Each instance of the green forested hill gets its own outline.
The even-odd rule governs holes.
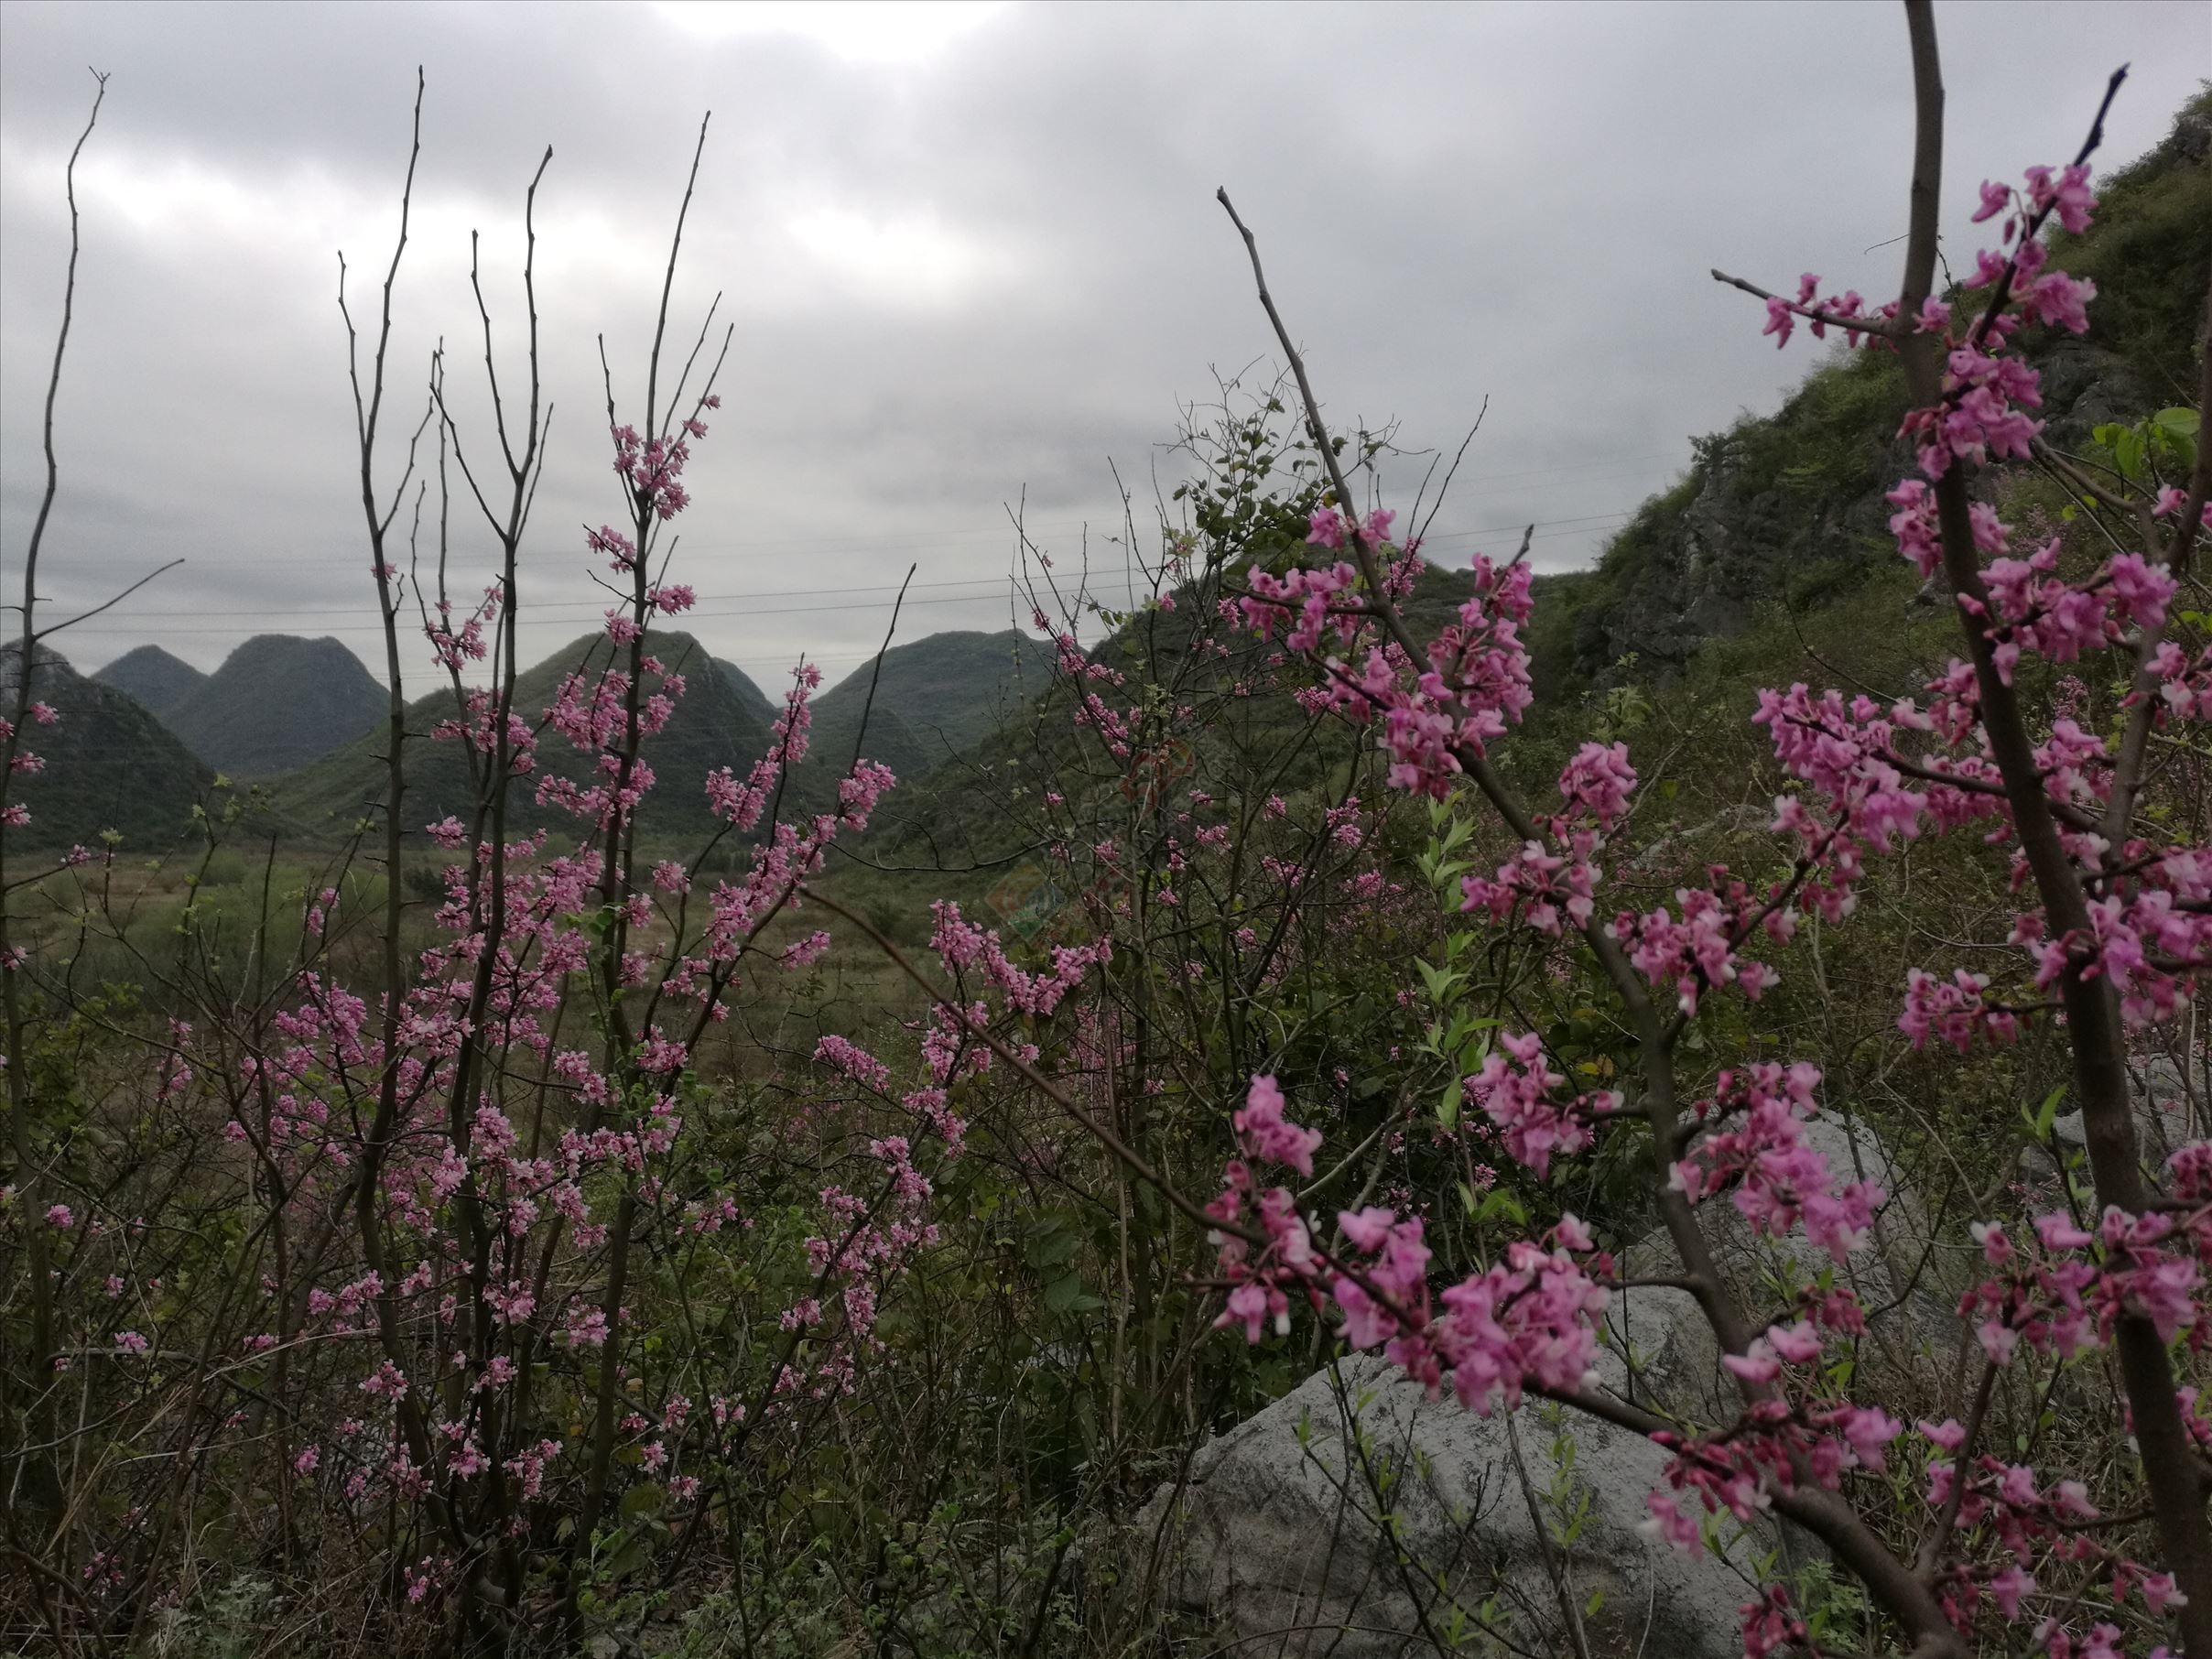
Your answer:
[[[1325,780],[1368,740],[1339,718],[1308,718],[1286,693],[1258,690],[1257,661],[1274,649],[1256,643],[1227,660],[1190,660],[1194,602],[1186,591],[1172,609],[1147,609],[1127,618],[1088,657],[1128,678],[1125,687],[1091,686],[1118,712],[1143,698],[1145,679],[1176,688],[1175,702],[1213,710],[1207,739],[1195,753],[1172,760],[1175,788],[1248,789],[1262,780],[1242,773],[1256,764],[1265,769],[1265,793],[1294,794]],[[884,815],[886,860],[899,864],[958,868],[1005,859],[1023,845],[1029,804],[1048,788],[1076,799],[1111,797],[1128,781],[1128,767],[1101,757],[1096,743],[1083,740],[1071,721],[1073,690],[1064,683],[1052,686],[984,739],[897,792]],[[1426,639],[1452,617],[1470,590],[1469,573],[1426,566],[1405,613],[1415,635]]]
[[[872,663],[815,699],[809,757],[790,780],[787,805],[799,811],[819,810],[834,800],[836,783],[858,752],[910,781],[1014,713],[1045,684],[1038,643],[1012,634],[950,634],[926,637],[886,653],[872,709],[868,701]],[[711,658],[691,634],[672,632],[651,636],[650,649],[686,676],[688,689],[667,727],[652,740],[646,754],[659,781],[643,819],[649,835],[691,837],[711,830],[701,783],[708,772],[726,765],[743,774],[771,744],[770,724],[779,707],[734,666]],[[380,727],[276,784],[276,804],[301,830],[319,838],[342,832],[383,797],[385,738]],[[417,700],[409,710],[410,751],[406,816],[411,827],[467,812],[472,795],[464,753],[451,743],[427,740],[432,724],[451,715],[452,694],[441,690]],[[604,668],[610,647],[603,634],[574,641],[518,677],[515,705],[526,719],[538,721],[568,672]],[[580,779],[587,767],[561,737],[548,731],[540,739],[540,764],[565,776]],[[531,805],[526,789],[515,796],[520,825],[558,821]]]
[[[95,846],[106,830],[122,834],[125,851],[143,855],[165,852],[186,832],[193,808],[203,801],[214,775],[145,708],[119,689],[80,675],[58,654],[44,652],[34,667],[32,696],[54,706],[61,719],[51,726],[32,726],[23,745],[45,760],[44,770],[11,784],[7,797],[27,805],[32,816],[28,829],[10,832],[10,845],[47,851],[80,843]],[[0,700],[12,710],[22,657],[19,644],[0,649]]]
[[[145,645],[130,650],[96,671],[91,678],[125,693],[157,717],[164,717],[207,684],[208,676],[157,645]]]
[[[714,659],[712,666],[741,705],[755,717],[764,727],[771,726],[780,709],[780,699],[773,699],[739,666],[725,659]]]
[[[819,798],[859,754],[887,766],[909,786],[1008,726],[1017,723],[1049,685],[1052,649],[1046,642],[1013,629],[994,633],[948,630],[884,652],[879,675],[875,662],[867,662],[817,698],[813,707],[812,750],[796,780],[807,800]]]
[[[695,637],[671,631],[649,635],[649,650],[687,678],[687,691],[667,726],[652,742],[649,757],[658,782],[641,821],[650,834],[692,834],[711,828],[702,786],[707,772],[727,765],[742,772],[768,747],[767,728],[740,699]],[[385,790],[385,735],[380,728],[276,785],[276,803],[306,833],[319,838],[342,833],[358,819],[381,808]],[[458,742],[429,740],[430,727],[453,714],[453,694],[443,689],[411,703],[405,820],[410,830],[450,816],[470,817],[473,799],[466,752]],[[603,671],[613,648],[603,633],[580,637],[517,677],[515,707],[524,719],[538,724],[568,673]],[[581,780],[592,764],[548,728],[541,732],[537,753],[541,771]],[[539,809],[526,785],[509,796],[514,823],[520,828],[572,823],[565,814]]]
[[[1901,368],[1891,352],[1835,347],[1773,416],[1744,417],[1728,430],[1697,440],[1695,463],[1675,487],[1647,501],[1591,571],[1540,613],[1534,638],[1554,694],[1678,673],[1705,641],[1740,633],[1763,603],[1785,600],[1801,607],[1838,594],[1894,559],[1883,493],[1911,461],[1895,435],[1907,406]],[[2139,419],[2160,407],[2193,401],[2195,346],[2212,257],[2212,91],[2181,110],[2167,138],[2150,153],[2097,182],[2101,205],[2087,233],[2053,239],[2056,264],[2098,284],[2086,337],[2034,329],[2022,338],[2027,357],[2041,370],[2048,438],[2061,448],[2077,447],[2096,422]],[[1954,291],[1953,302],[1970,309],[1975,293]]]
[[[1046,641],[1009,628],[1001,632],[946,631],[891,648],[883,655],[879,680],[874,663],[865,664],[822,695],[816,707],[816,730],[824,732],[854,730],[873,683],[875,712],[895,711],[908,730],[938,758],[970,748],[1047,688],[1053,650]]]
[[[266,778],[304,765],[361,736],[385,714],[386,692],[356,656],[338,639],[266,634],[250,638],[234,650],[213,674],[162,712],[163,721],[201,759],[221,772],[243,778]]]

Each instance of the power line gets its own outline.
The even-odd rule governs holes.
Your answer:
[[[694,610],[687,614],[700,616],[800,613],[853,609],[884,609],[881,602],[752,608],[752,601],[875,592],[896,593],[901,584],[884,583],[698,595],[701,602],[745,601],[749,608],[743,611]],[[224,617],[237,619],[222,628],[169,628],[168,633],[224,632],[251,620],[322,616],[360,616],[374,613],[374,606],[365,602],[350,605],[257,610],[242,618],[234,609],[166,609],[161,614],[170,617]],[[1632,515],[1632,508],[1561,519],[1532,521],[1539,530],[1550,526],[1550,534],[1534,537],[1539,541],[1608,527]],[[1528,526],[1523,523],[1432,534],[1423,539],[1424,548],[1486,537],[1514,535]],[[570,620],[584,621],[607,608],[595,600],[558,600],[538,602],[528,609],[531,616],[547,617],[550,612],[582,612]],[[1094,581],[1151,573],[1144,566],[1128,564],[1069,570]],[[998,585],[1012,580],[1011,576],[1002,575],[912,583],[911,588],[934,589]],[[975,602],[997,598],[996,592],[910,601],[909,604]],[[381,625],[341,631],[381,633]]]
[[[721,542],[687,539],[687,552],[696,558],[707,558],[794,552],[892,552],[916,548],[938,552],[964,550],[925,548],[925,544],[963,539],[998,550],[1003,549],[1011,526],[986,528],[902,531],[759,541],[739,540]],[[1648,475],[1671,470],[1665,466],[1643,465],[1594,470],[1569,462],[1561,466],[1479,476],[1473,482],[1484,484],[1535,477],[1564,476],[1571,485],[1599,479]],[[1070,538],[1092,532],[1110,541],[1105,532],[1118,526],[1075,525],[1053,528],[1030,527],[1027,533],[1033,544]],[[187,569],[267,570],[270,560],[259,557],[213,558],[199,555]],[[1491,533],[1486,530],[1440,532],[1433,540]],[[347,568],[353,557],[351,548],[347,555],[331,559],[332,569]],[[1643,452],[1652,458],[1677,458],[1672,450]],[[1498,533],[1521,529],[1523,521],[1492,527]],[[1575,522],[1571,520],[1538,520],[1539,525]]]

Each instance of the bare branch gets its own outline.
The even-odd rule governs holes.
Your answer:
[[[43,640],[99,615],[111,609],[163,574],[185,563],[186,558],[179,557],[159,567],[128,586],[103,603],[66,621],[38,631],[34,639]]]

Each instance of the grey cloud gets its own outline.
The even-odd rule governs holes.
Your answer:
[[[1109,455],[1143,499],[1178,402],[1273,349],[1238,246],[1210,197],[1226,183],[1261,235],[1274,281],[1337,417],[1396,418],[1413,446],[1454,444],[1487,396],[1491,410],[1440,531],[1543,520],[1545,565],[1593,557],[1610,523],[1687,460],[1687,437],[1772,403],[1808,362],[1758,342],[1756,308],[1706,277],[1713,264],[1780,284],[1810,268],[1879,295],[1894,277],[1906,162],[1910,98],[1901,22],[1891,9],[1853,5],[1318,7],[1011,6],[914,63],[855,63],[798,38],[695,38],[641,7],[12,5],[0,16],[0,557],[19,559],[38,482],[37,411],[61,264],[59,170],[98,63],[116,76],[87,165],[86,264],[60,430],[66,472],[49,591],[81,602],[174,552],[191,564],[72,645],[88,665],[150,638],[204,666],[261,627],[369,640],[331,249],[345,246],[363,281],[388,253],[415,64],[428,70],[417,236],[401,279],[395,419],[412,419],[429,346],[443,332],[457,395],[482,409],[465,236],[479,225],[504,347],[513,347],[520,192],[545,143],[556,148],[537,216],[548,383],[558,407],[529,591],[558,605],[525,643],[544,649],[589,624],[594,607],[578,527],[613,515],[593,338],[601,330],[630,394],[699,112],[716,111],[674,315],[689,331],[718,288],[736,330],[721,417],[696,461],[684,555],[701,594],[819,594],[702,602],[701,635],[765,678],[802,646],[837,668],[873,645],[886,593],[911,560],[935,583],[1003,574],[1013,545],[1002,507],[1026,489],[1032,521],[1063,538],[1116,522]],[[2201,6],[2112,3],[1944,9],[1952,131],[1946,225],[1963,242],[1975,181],[2070,149],[2112,63],[2135,61],[2106,159],[2146,148],[2212,59]],[[1006,602],[917,588],[913,627],[1001,624]],[[457,507],[457,559],[479,580],[486,541]],[[876,261],[840,267],[839,246],[873,237]]]

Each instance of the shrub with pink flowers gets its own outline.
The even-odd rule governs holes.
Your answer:
[[[686,469],[717,433],[729,330],[667,344],[688,182],[645,363],[607,375],[607,518],[556,556],[531,523],[548,461],[533,233],[521,250],[527,331],[482,310],[489,430],[464,419],[440,350],[417,421],[399,421],[393,317],[417,187],[411,150],[389,265],[342,287],[366,556],[391,693],[379,798],[340,844],[288,851],[251,797],[203,802],[175,925],[149,939],[116,847],[36,855],[30,806],[0,802],[0,944],[13,1164],[4,1200],[6,1628],[64,1653],[152,1651],[277,1610],[311,1651],[773,1654],[1209,1652],[1159,1603],[1157,1549],[1123,1530],[1202,1441],[1350,1352],[1485,1420],[1556,1405],[1649,1440],[1663,1471],[1637,1505],[1656,1547],[1741,1554],[1789,1529],[1819,1555],[1747,1590],[1734,1635],[1763,1654],[2212,1655],[2212,1140],[2165,1135],[2143,1082],[2158,1063],[2200,1063],[2212,943],[2212,646],[2197,546],[2212,529],[2211,405],[2099,425],[2087,451],[2051,443],[2032,348],[2097,326],[2098,284],[2064,267],[2100,213],[2090,154],[1979,186],[1990,248],[1937,288],[1943,93],[1931,12],[1908,3],[1919,134],[1903,284],[1880,304],[1807,273],[1762,301],[1765,336],[1892,357],[1909,396],[1884,507],[1899,561],[1941,609],[1945,657],[1909,686],[1762,684],[1726,711],[1762,786],[1755,824],[1719,837],[1663,819],[1686,770],[1636,688],[1547,708],[1533,661],[1547,601],[1525,554],[1448,572],[1424,559],[1422,505],[1382,503],[1393,434],[1334,435],[1229,195],[1286,369],[1187,418],[1176,504],[1118,609],[1067,585],[1023,529],[1021,588],[1054,667],[1019,731],[922,797],[860,747],[808,772],[819,668],[796,662],[761,755],[695,776],[655,766],[701,663],[671,626],[694,607],[671,524],[736,504],[693,498]],[[601,648],[536,703],[518,691],[518,608],[529,561],[580,555],[611,594]],[[1696,1402],[1608,1387],[1610,1306],[1640,1287],[1679,1293],[1711,1342],[1715,1390]],[[45,771],[35,536],[0,773],[18,789]],[[471,808],[425,823],[408,791],[423,754],[465,767]],[[1471,1653],[1548,1640],[1487,1605],[1450,1609]],[[2005,1154],[1946,1138],[1967,1099],[2001,1101]],[[1910,1149],[1881,1171],[1834,1155],[1840,1117]],[[262,873],[252,916],[206,898],[218,853]],[[649,804],[685,791],[713,828],[680,847],[653,828]],[[935,830],[983,820],[1021,851],[960,864]],[[476,513],[494,557],[465,573],[432,524]],[[414,630],[445,681],[428,721],[403,684]],[[1867,1290],[1870,1255],[1912,1258],[1887,1300]]]

